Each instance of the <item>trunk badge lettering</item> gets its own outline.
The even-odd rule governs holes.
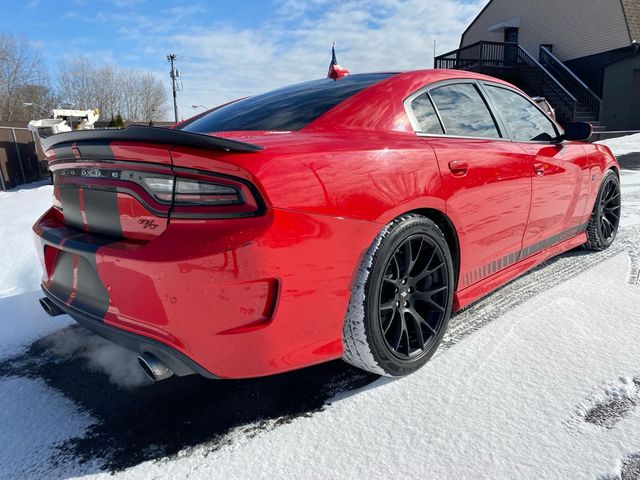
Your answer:
[[[137,222],[142,225],[143,225],[143,229],[149,229],[154,230],[159,226],[152,218],[151,220],[147,219],[141,219]]]

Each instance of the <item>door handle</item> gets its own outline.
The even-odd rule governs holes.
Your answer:
[[[533,163],[533,167],[534,173],[538,176],[540,176],[544,174],[545,166],[546,165],[542,162],[536,161]]]
[[[469,168],[468,162],[463,160],[455,160],[449,162],[448,166],[453,175],[462,176],[466,174]]]

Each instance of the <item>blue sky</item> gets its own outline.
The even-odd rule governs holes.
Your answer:
[[[428,68],[432,67],[433,41],[437,41],[439,53],[455,48],[465,27],[484,5],[486,0],[280,0],[266,1],[248,0],[193,2],[162,0],[31,0],[10,4],[5,0],[0,17],[0,32],[25,35],[42,50],[54,84],[56,67],[61,58],[85,55],[97,64],[108,63],[151,71],[169,84],[166,54],[172,52],[179,55],[183,89],[179,94],[181,116],[187,117],[193,114],[192,104],[214,105],[223,101],[260,92],[285,84],[324,76],[330,59],[331,41],[337,41],[338,61],[353,72],[398,69]]]

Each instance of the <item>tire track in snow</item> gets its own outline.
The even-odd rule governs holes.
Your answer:
[[[606,250],[598,252],[592,252],[580,249],[576,249],[544,262],[526,274],[512,281],[493,293],[452,316],[449,326],[437,355],[454,345],[469,335],[532,297],[566,281],[614,256],[627,251],[631,259],[635,258],[636,262],[640,262],[640,226],[634,226],[619,230],[617,237],[612,246]],[[632,261],[631,269],[639,264]],[[631,271],[626,281],[630,281]],[[638,276],[636,272],[636,281]]]
[[[629,259],[630,263],[628,276],[627,281],[630,285],[636,285],[640,284],[640,253],[637,248],[629,251]]]
[[[599,480],[636,480],[640,479],[640,453],[633,453],[624,456],[619,463],[622,464],[616,468],[620,473],[613,475],[606,475],[599,477]]]

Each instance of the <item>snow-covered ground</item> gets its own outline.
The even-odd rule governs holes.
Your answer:
[[[452,318],[450,330],[439,353],[422,370],[402,380],[388,380],[365,374],[338,362],[270,378],[245,381],[213,382],[194,377],[178,378],[150,386],[139,376],[130,354],[72,325],[67,317],[48,318],[37,304],[40,269],[29,227],[50,202],[50,185],[0,193],[0,427],[0,478],[112,477],[133,478],[367,478],[371,477],[450,478],[640,479],[640,170],[622,170],[623,214],[619,237],[610,249],[597,253],[574,251],[550,261]],[[606,141],[618,155],[640,152],[640,135]]]

